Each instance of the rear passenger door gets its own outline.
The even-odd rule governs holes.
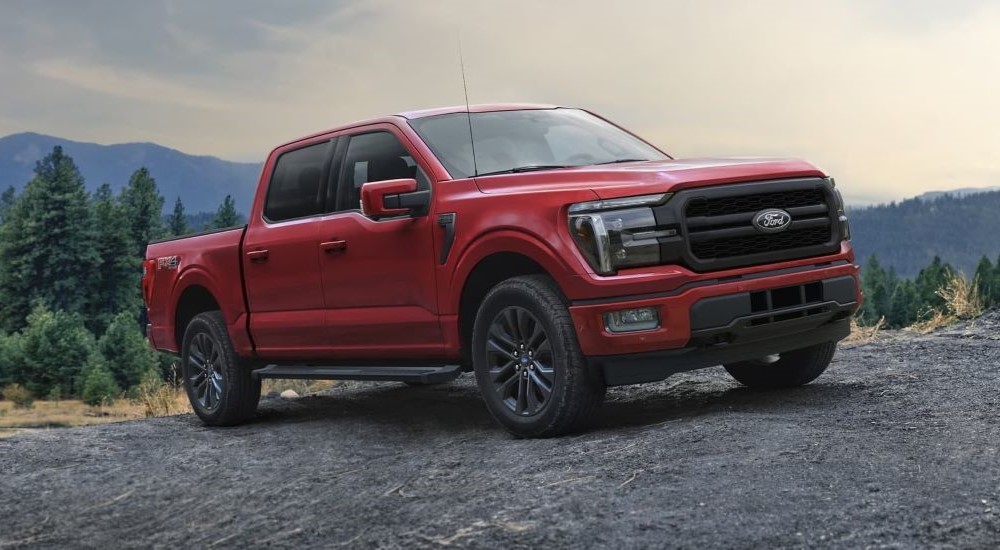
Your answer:
[[[300,358],[320,356],[328,347],[320,264],[319,223],[323,214],[332,209],[335,204],[329,197],[331,174],[330,168],[337,140],[325,140],[281,153],[275,163],[266,193],[260,219],[250,220],[243,245],[243,268],[250,315],[250,331],[259,354],[271,358]]]
[[[346,141],[333,169],[338,174],[337,211],[322,220],[319,236],[327,242],[343,242],[342,246],[328,250],[320,257],[329,338],[336,355],[343,358],[404,359],[441,357],[443,341],[437,313],[434,251],[431,215],[394,217],[375,220],[363,214],[360,205],[360,187],[367,182],[409,178],[417,179],[419,189],[430,189],[431,183],[420,161],[405,144],[405,138],[390,126],[381,125],[357,130],[341,139]]]

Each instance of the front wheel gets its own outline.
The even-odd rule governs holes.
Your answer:
[[[216,426],[235,425],[250,419],[255,411],[260,397],[261,387],[260,380],[253,377],[248,366],[235,352],[230,341],[221,312],[213,311],[196,315],[186,328],[181,351],[181,361],[186,391],[194,411],[205,424]]]
[[[814,380],[824,372],[832,361],[836,348],[836,342],[828,342],[780,354],[777,360],[772,362],[757,360],[723,365],[729,374],[739,382],[749,387],[765,389],[794,387],[804,385]]]
[[[595,416],[605,394],[606,386],[597,374],[590,370],[580,350],[565,300],[550,278],[542,276],[526,276],[509,279],[497,285],[485,297],[476,318],[473,333],[473,363],[477,381],[489,411],[496,421],[513,434],[520,437],[547,437],[560,435],[585,428]]]

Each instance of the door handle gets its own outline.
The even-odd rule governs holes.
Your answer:
[[[320,247],[323,251],[328,252],[341,251],[347,249],[347,241],[342,239],[338,239],[319,243]]]
[[[262,262],[267,260],[269,256],[269,251],[265,249],[266,250],[259,250],[251,251],[246,253],[247,258],[252,262]]]

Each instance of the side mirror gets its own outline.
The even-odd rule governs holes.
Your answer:
[[[416,216],[426,216],[430,201],[430,190],[418,191],[416,179],[398,179],[364,183],[361,188],[361,203],[363,214],[374,218],[410,214]]]

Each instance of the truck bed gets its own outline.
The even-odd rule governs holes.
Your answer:
[[[212,298],[204,289],[213,288],[222,293],[215,297],[217,308],[222,311],[235,345],[250,348],[249,337],[246,332],[246,315],[241,258],[242,241],[246,230],[245,225],[152,242],[147,246],[145,268],[153,273],[149,289],[145,289],[149,306],[149,337],[157,348],[178,351],[183,334],[175,328],[179,318],[184,316],[185,303]]]

